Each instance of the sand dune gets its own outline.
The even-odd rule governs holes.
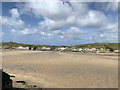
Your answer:
[[[14,80],[23,80],[27,82],[28,84],[37,85],[38,87],[55,88],[100,88],[117,88],[118,86],[118,66],[117,53],[116,56],[113,56],[114,54],[111,56],[107,56],[96,54],[73,52],[64,52],[44,51],[3,51],[3,55],[2,53],[3,59],[3,69],[7,72],[11,74],[16,76]],[[14,85],[16,87],[20,87],[15,84]]]

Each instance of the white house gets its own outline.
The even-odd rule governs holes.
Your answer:
[[[67,49],[66,47],[59,47],[58,50],[63,51]]]
[[[99,50],[98,49],[96,53],[105,53],[107,51],[105,49],[101,48]]]
[[[15,49],[22,50],[29,50],[29,47],[24,47],[20,46]]]
[[[82,48],[78,48],[78,50],[80,53],[83,49]]]
[[[74,48],[70,51],[77,52],[79,50],[75,48]]]
[[[2,46],[3,49],[10,49],[10,46]]]
[[[120,51],[118,49],[113,51],[116,53],[119,53]]]
[[[91,50],[88,48],[84,48],[83,51],[85,52],[89,52]]]
[[[52,49],[49,47],[42,47],[41,49],[44,51],[50,51]]]

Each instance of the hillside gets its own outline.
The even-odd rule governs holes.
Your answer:
[[[79,45],[75,45],[75,47],[77,47],[81,48],[79,47],[84,48],[82,47],[91,48],[106,48],[110,49],[108,48],[118,49],[118,48],[120,44],[120,43],[94,43],[90,44],[85,44]]]
[[[111,48],[114,49],[118,49],[118,47],[120,44],[120,43],[93,43],[91,44],[84,44],[72,46],[68,46],[69,47],[73,47],[82,48],[109,48],[107,49]],[[56,46],[42,45],[34,45],[28,44],[24,44],[13,42],[3,42],[2,45],[5,46],[12,46],[19,47],[17,46],[30,47],[40,47],[44,46],[51,47],[58,47]],[[64,47],[68,47],[66,46],[64,46]],[[60,45],[59,47],[61,47]]]

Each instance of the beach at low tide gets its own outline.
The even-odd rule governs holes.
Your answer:
[[[13,50],[3,50],[2,53],[2,66],[5,72],[9,73],[10,75],[14,75],[13,81],[24,81],[29,85],[36,85],[37,87],[48,88],[117,88],[118,86],[118,54],[116,53],[107,53],[102,54],[90,53],[70,52],[50,51],[37,51]],[[14,87],[21,87],[21,86],[15,83],[14,82]]]

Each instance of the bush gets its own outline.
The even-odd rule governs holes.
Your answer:
[[[106,45],[104,45],[106,49],[109,49],[110,51],[114,51],[114,49]]]
[[[114,51],[114,49],[112,48],[110,48],[110,51]]]

